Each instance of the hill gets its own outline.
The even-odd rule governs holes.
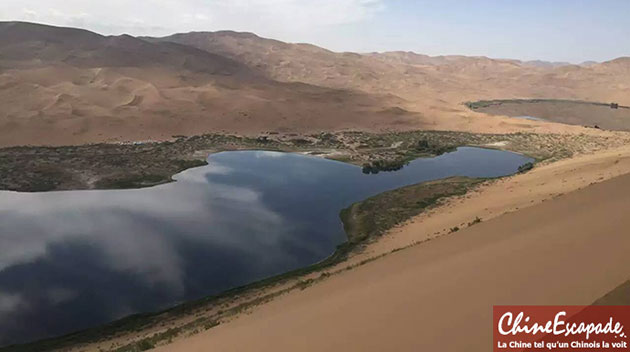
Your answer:
[[[607,102],[617,101],[623,104],[630,103],[630,88],[627,84],[630,78],[630,62],[623,58],[599,64],[576,65],[535,61],[522,62],[517,60],[499,59],[453,55],[434,57],[411,52],[359,53],[338,53],[307,44],[292,44],[259,37],[253,34],[221,31],[217,32],[198,32],[179,34],[163,38],[152,38],[151,41],[174,42],[191,46],[231,58],[272,79],[285,82],[302,82],[332,88],[353,90],[374,94],[388,94],[405,99],[405,109],[418,112],[424,116],[423,125],[438,129],[462,130],[481,132],[499,129],[505,132],[532,127],[506,120],[492,119],[469,111],[462,102],[489,99],[537,98],[586,100]],[[535,125],[537,131],[559,130]]]
[[[256,133],[268,130],[302,132],[347,128],[368,129],[418,127],[418,115],[395,108],[402,102],[399,98],[316,86],[295,82],[277,82],[230,58],[193,47],[171,42],[152,42],[129,36],[104,36],[84,30],[15,22],[0,23],[0,104],[4,107],[0,113],[0,146],[30,144],[75,144],[104,141],[147,140],[163,140],[175,135],[193,135],[207,132]]]
[[[370,131],[422,129],[480,132],[510,132],[526,130],[537,132],[584,132],[579,128],[541,122],[517,121],[471,111],[463,103],[467,101],[522,98],[572,99],[630,104],[630,59],[621,58],[607,62],[576,65],[461,56],[430,56],[409,52],[366,53],[333,52],[310,44],[293,44],[232,31],[183,33],[162,38],[106,36],[84,30],[17,22],[0,22],[0,142],[0,146],[33,144],[50,145],[129,141],[164,140],[176,135],[193,135],[216,132],[256,135],[263,132],[304,133],[350,129]]]

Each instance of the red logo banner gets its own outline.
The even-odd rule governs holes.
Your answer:
[[[565,352],[608,351],[630,351],[630,343],[628,335],[630,331],[630,306],[494,306],[493,313],[494,344],[493,351],[498,352],[552,351]]]

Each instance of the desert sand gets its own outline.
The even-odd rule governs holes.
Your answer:
[[[531,172],[487,185],[473,195],[437,208],[433,214],[422,215],[389,235],[393,242],[405,236],[421,239],[432,234],[434,229],[474,216],[479,212],[504,214],[454,233],[396,252],[352,270],[341,272],[320,283],[301,291],[294,291],[231,321],[197,335],[160,347],[156,351],[268,351],[289,350],[310,351],[333,350],[364,351],[405,350],[458,351],[487,351],[491,349],[491,317],[493,304],[590,304],[630,278],[630,238],[626,235],[630,220],[626,215],[630,199],[630,148],[623,148],[568,160],[538,168]]]
[[[247,33],[225,32],[191,33],[162,38],[108,37],[82,30],[12,22],[0,23],[0,129],[0,147],[22,145],[58,145],[171,139],[174,135],[196,135],[208,132],[255,134],[274,132],[292,134],[345,130],[385,131],[422,129],[497,133],[520,132],[587,134],[616,138],[612,132],[542,121],[526,121],[471,111],[462,103],[482,99],[539,98],[576,99],[630,105],[630,57],[589,65],[543,65],[482,57],[446,56],[434,57],[404,52],[362,54],[333,52],[308,44],[288,44]],[[630,203],[630,147],[625,146],[535,167],[531,172],[487,183],[465,196],[454,198],[398,227],[334,270],[335,274],[303,290],[295,290],[205,332],[159,347],[158,351],[318,351],[325,350],[380,351],[387,350],[490,351],[492,304],[589,304],[630,278],[630,266],[627,210]],[[381,255],[386,256],[350,270],[344,268]],[[473,226],[466,225],[478,216],[482,222]],[[454,225],[463,229],[449,234]]]
[[[226,57],[188,46],[167,42],[149,42],[129,36],[104,36],[84,30],[15,22],[0,22],[0,104],[4,107],[0,113],[0,147],[20,145],[66,145],[105,142],[168,140],[177,135],[197,135],[209,132],[254,134],[266,131],[287,132],[305,132],[354,128],[384,129],[393,126],[404,128],[418,127],[417,113],[394,109],[403,101],[396,97],[318,86],[297,82],[280,82],[267,77],[244,64]]]
[[[391,230],[389,234],[369,246],[367,251],[349,260],[353,263],[417,243],[447,234],[451,228],[457,226],[462,228],[477,217],[485,221],[554,199],[554,198],[630,172],[630,147],[626,146],[577,156],[573,158],[538,166],[531,172],[493,181],[478,189],[472,191],[463,196],[450,199],[444,204],[421,214],[408,223]]]
[[[621,58],[593,65],[534,65],[524,62],[483,57],[445,56],[431,57],[414,53],[398,52],[363,54],[334,52],[308,44],[293,44],[262,38],[250,33],[224,32],[187,33],[164,38],[136,38],[129,36],[104,36],[83,30],[16,22],[0,22],[0,146],[33,145],[61,145],[106,142],[167,140],[176,135],[194,135],[217,132],[254,135],[267,132],[292,133],[349,130],[382,131],[420,129],[500,133],[522,131],[565,133],[595,133],[590,129],[543,122],[523,121],[471,111],[462,103],[481,99],[546,98],[576,99],[630,104],[630,58]]]

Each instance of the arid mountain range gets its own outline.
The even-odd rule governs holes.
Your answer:
[[[164,140],[176,135],[193,135],[211,132],[254,134],[270,132],[298,133],[348,129],[377,131],[419,129],[506,132],[519,130],[554,131],[561,127],[549,123],[516,121],[469,111],[463,103],[470,100],[517,98],[557,98],[630,103],[630,58],[619,58],[608,62],[577,65],[457,56],[432,57],[408,52],[368,53],[337,53],[309,44],[291,44],[259,37],[253,34],[227,31],[178,34],[163,38],[104,36],[84,30],[18,22],[1,22],[0,31],[0,146],[77,144],[97,142]]]

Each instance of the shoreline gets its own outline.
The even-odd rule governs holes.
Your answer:
[[[389,254],[420,246],[444,237],[460,236],[459,232],[450,233],[453,226],[471,227],[470,222],[478,217],[484,222],[546,202],[564,194],[580,190],[590,185],[600,183],[630,172],[630,147],[622,147],[593,154],[580,156],[540,166],[529,172],[486,182],[477,188],[461,196],[448,198],[444,203],[432,208],[409,221],[388,231],[387,234],[368,244],[364,250],[329,270],[326,276],[309,275],[307,279],[314,280],[309,285],[323,281],[345,272],[353,272],[353,269],[389,256]],[[292,290],[282,297],[299,295],[301,290]],[[540,189],[535,192],[529,192],[529,188],[539,184]],[[252,311],[256,311],[258,307],[253,307]],[[235,319],[249,315],[240,315]]]
[[[481,113],[491,116],[505,116],[511,118],[517,118],[525,116],[531,123],[557,123],[567,125],[580,126],[590,130],[630,131],[630,107],[611,102],[607,103],[588,101],[562,100],[551,99],[505,99],[501,100],[486,100],[464,103],[473,112]]]
[[[245,150],[263,150],[302,153],[361,166],[368,172],[385,171],[398,168],[415,158],[439,155],[462,146],[488,148],[514,152],[530,156],[538,161],[563,159],[578,154],[616,147],[630,141],[630,134],[617,132],[602,132],[591,134],[538,134],[532,133],[486,134],[446,131],[409,131],[378,134],[359,132],[341,132],[310,135],[262,135],[256,138],[231,135],[204,135],[189,137],[181,137],[174,141],[142,144],[99,144],[59,147],[22,147],[0,148],[0,190],[24,192],[38,192],[68,190],[145,188],[173,181],[173,175],[192,167],[205,165],[208,154],[224,151]]]
[[[220,295],[182,304],[162,312],[136,315],[108,325],[115,333],[107,333],[108,337],[100,343],[74,346],[74,350],[93,350],[132,351],[138,344],[156,337],[160,337],[158,344],[179,339],[191,333],[198,333],[222,323],[227,323],[258,306],[288,293],[302,290],[333,275],[353,269],[393,253],[447,235],[452,227],[447,226],[435,232],[425,234],[425,236],[410,238],[399,233],[420,222],[425,228],[427,220],[433,222],[430,228],[435,228],[437,224],[444,226],[446,221],[450,221],[451,225],[464,227],[476,218],[485,221],[513,210],[509,210],[488,215],[467,215],[461,223],[453,223],[453,216],[443,216],[452,213],[453,207],[468,199],[478,199],[489,190],[500,188],[517,180],[530,178],[550,168],[554,169],[559,163],[562,170],[584,158],[590,159],[586,164],[591,165],[593,156],[583,155],[575,158],[566,159],[552,163],[544,163],[528,173],[485,182],[462,196],[451,197],[445,202],[441,202],[407,222],[392,229],[374,241],[368,241],[363,249],[346,260],[335,263],[315,264],[316,268],[310,267],[300,269],[242,287],[236,288]],[[86,333],[98,335],[99,328],[34,343],[38,345],[51,340],[65,341]],[[597,153],[596,158],[608,162],[618,153],[616,149]],[[207,313],[213,309],[215,313],[220,310],[225,316],[220,319],[208,318],[198,318],[201,311]],[[26,345],[0,348],[1,351],[25,350]],[[164,321],[176,322],[176,328],[164,328]],[[630,150],[622,146],[621,153],[627,158]],[[479,212],[479,206],[463,206]],[[113,340],[118,349],[109,349]],[[436,214],[441,214],[445,221],[435,221],[441,217]],[[611,172],[607,177],[612,177],[616,172]],[[128,331],[141,331],[133,333],[129,336]],[[156,324],[147,323],[147,318]],[[624,163],[620,166],[626,167],[627,159]],[[323,262],[335,257],[334,254]]]
[[[154,334],[149,339],[153,344],[173,337],[186,330],[196,330],[201,326],[205,329],[218,325],[222,320],[229,319],[243,311],[270,300],[280,295],[296,289],[303,289],[335,273],[327,271],[341,265],[358,252],[362,246],[381,235],[381,233],[356,238],[352,232],[346,232],[347,240],[342,244],[329,256],[316,263],[228,290],[219,294],[185,302],[160,311],[135,314],[104,325],[60,336],[24,344],[1,347],[0,351],[23,351],[64,348],[80,344],[84,341],[90,342],[126,331],[135,331],[146,328],[151,329],[159,325],[163,319],[185,319],[191,315],[198,316],[197,310],[205,310],[209,307],[224,306],[226,301],[238,300],[234,305],[211,317],[199,318]],[[455,194],[459,195],[487,180],[462,177],[451,177],[443,179],[424,182],[381,193],[367,199],[378,198],[390,193],[401,192],[402,189],[413,189],[426,194],[427,201],[417,208],[418,213],[434,206],[435,202]],[[136,350],[134,346],[120,346],[124,349],[114,349],[118,351]],[[147,338],[133,344],[137,346]],[[365,200],[353,204],[352,206],[365,202]]]
[[[472,219],[479,218],[484,222],[546,202],[568,193],[583,189],[591,185],[600,183],[625,174],[630,173],[630,146],[626,146],[578,156],[549,163],[545,162],[540,163],[531,171],[483,183],[481,186],[462,196],[449,198],[446,202],[423,213],[399,226],[393,228],[377,242],[371,244],[363,255],[350,259],[351,262],[363,259],[367,256],[377,256],[402,247],[411,246],[446,235],[453,226],[466,226]]]
[[[497,304],[538,305],[579,305],[600,304],[627,292],[630,239],[620,230],[630,225],[624,206],[629,200],[630,178],[627,154],[622,175],[484,222],[449,236],[444,236],[333,276],[305,290],[294,291],[216,328],[157,347],[156,351],[266,351],[289,350],[311,351],[332,350],[354,350],[369,351],[400,350],[487,351],[492,342],[492,306]],[[537,261],[531,261],[531,253],[537,253]],[[445,309],[456,313],[444,315]]]
[[[487,182],[461,196],[452,197],[407,222],[392,229],[376,240],[368,243],[364,249],[347,260],[321,272],[316,271],[304,276],[294,278],[279,286],[262,288],[257,297],[249,300],[236,314],[222,321],[221,325],[237,324],[241,318],[247,317],[277,300],[296,296],[312,287],[318,287],[323,283],[341,274],[354,272],[358,268],[370,263],[379,262],[391,254],[413,248],[419,248],[440,238],[460,236],[459,232],[449,231],[454,226],[462,226],[462,230],[477,225],[469,223],[477,217],[484,223],[499,217],[543,203],[564,194],[582,189],[592,184],[599,183],[630,172],[630,147],[623,147],[540,165],[529,172]],[[172,342],[186,340],[191,336],[205,333],[192,329],[193,333],[189,332],[173,338]],[[143,339],[135,340],[132,345],[168,330],[145,331]],[[538,192],[528,192],[530,187],[539,185]],[[98,350],[97,345],[84,346],[88,350]],[[169,340],[155,343],[155,347],[167,342],[167,348]]]

